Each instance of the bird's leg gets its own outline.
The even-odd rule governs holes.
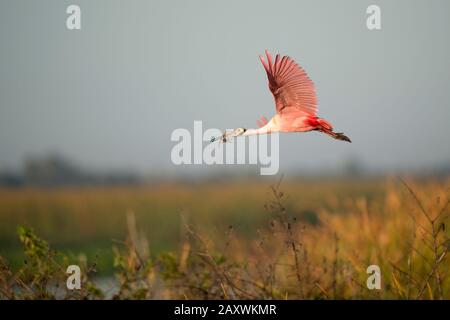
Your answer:
[[[334,138],[338,140],[346,141],[351,143],[350,137],[349,139],[345,134],[341,133],[335,133],[335,134]]]

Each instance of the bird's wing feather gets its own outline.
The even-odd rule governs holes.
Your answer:
[[[294,111],[293,108],[298,112],[313,116],[317,115],[317,99],[314,84],[302,67],[289,57],[285,56],[281,58],[277,54],[274,62],[272,57],[266,49],[267,63],[261,55],[260,59],[266,71],[269,82],[269,88],[275,99],[277,113],[283,113],[283,110],[288,111]]]

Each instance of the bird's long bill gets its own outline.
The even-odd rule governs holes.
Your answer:
[[[211,143],[217,141],[223,142],[224,143],[229,141],[229,138],[234,137],[236,137],[242,134],[238,130],[240,129],[236,129],[232,131],[225,131],[221,136],[217,137],[212,137],[210,141]]]
[[[222,136],[216,137],[212,137],[210,141],[210,143],[212,143],[216,141],[219,141],[223,139],[223,134]]]
[[[224,143],[228,141],[227,137],[228,135],[226,131],[222,134],[222,135],[217,137],[213,137],[211,138],[210,143],[212,143],[216,141],[218,141]]]

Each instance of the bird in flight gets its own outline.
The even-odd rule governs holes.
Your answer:
[[[326,134],[335,139],[350,142],[352,141],[342,133],[334,132],[331,123],[317,116],[317,98],[314,84],[303,69],[294,60],[287,56],[281,57],[277,54],[274,61],[270,53],[266,49],[267,62],[261,54],[259,57],[267,74],[269,88],[273,95],[275,100],[276,114],[272,117],[270,121],[263,117],[258,122],[259,129],[251,129],[239,128],[230,132],[226,132],[221,136],[217,138],[212,138],[211,142],[218,140],[225,142],[231,137],[267,134],[278,132],[299,132],[318,131]]]

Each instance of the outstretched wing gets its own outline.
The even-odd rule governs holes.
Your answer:
[[[267,73],[269,84],[269,88],[273,95],[274,95],[277,113],[281,113],[294,110],[289,108],[296,108],[295,111],[303,113],[313,116],[317,115],[317,99],[314,84],[303,69],[293,60],[285,55],[282,59],[277,53],[274,63],[271,54],[266,50],[267,62],[265,61],[263,56],[260,55],[260,59]]]

